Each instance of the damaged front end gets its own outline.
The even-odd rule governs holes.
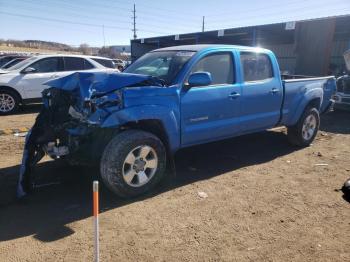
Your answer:
[[[101,128],[103,121],[112,113],[123,108],[123,88],[136,86],[149,85],[163,86],[162,82],[155,78],[143,75],[99,72],[95,73],[77,73],[58,79],[53,80],[46,83],[50,88],[43,90],[43,106],[41,112],[39,113],[33,126],[26,136],[25,144],[20,171],[17,193],[17,197],[22,197],[33,191],[35,187],[34,170],[35,166],[46,154],[55,159],[63,158],[72,163],[82,164],[86,163],[95,164],[102,153],[103,148],[113,134],[119,131],[115,128],[111,129]]]

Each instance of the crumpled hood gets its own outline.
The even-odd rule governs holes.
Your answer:
[[[60,89],[67,91],[75,91],[79,90],[81,98],[90,98],[94,94],[102,93],[106,93],[147,81],[151,81],[155,79],[150,76],[135,74],[122,73],[112,72],[78,72],[67,76],[60,78],[48,81],[44,84],[50,87]]]

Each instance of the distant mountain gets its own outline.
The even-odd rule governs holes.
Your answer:
[[[66,44],[59,43],[55,42],[48,41],[34,40],[24,40],[23,42],[27,44],[30,47],[37,47],[44,48],[42,47],[49,48],[56,48],[60,50],[69,49],[74,49],[74,48]]]

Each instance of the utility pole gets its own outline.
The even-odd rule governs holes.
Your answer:
[[[133,38],[135,39],[137,38],[136,31],[137,31],[136,26],[136,7],[134,3],[133,12],[133,18],[132,16],[133,20],[133,30],[132,28],[133,34]]]
[[[105,34],[104,25],[102,25],[103,37],[103,47],[105,47]]]
[[[205,26],[205,16],[203,16],[202,23],[202,32],[204,32]]]

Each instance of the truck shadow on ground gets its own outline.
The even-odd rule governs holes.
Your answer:
[[[332,112],[331,112],[322,116],[321,125],[320,130],[323,131],[333,133],[346,134],[350,134],[350,111],[345,111],[337,110]]]
[[[26,199],[19,201],[15,200],[14,196],[16,188],[16,183],[19,165],[0,169],[0,241],[4,241],[32,235],[37,239],[44,242],[52,242],[75,233],[67,224],[92,216],[92,181],[98,177],[98,170],[65,166],[56,162],[50,161],[39,164],[36,170],[37,183],[42,186],[37,189],[35,193]],[[123,200],[110,193],[105,187],[101,186],[101,212],[114,209],[153,197],[176,188],[198,181],[211,178],[233,170],[237,170],[249,166],[270,161],[281,156],[287,155],[298,149],[290,146],[284,133],[272,131],[249,135],[220,142],[198,146],[182,150],[176,156],[176,176],[169,174],[167,178],[151,193],[142,197],[130,200]],[[342,130],[348,126],[340,113],[332,113],[337,120],[330,119],[330,125],[336,125],[329,127],[326,120],[322,127],[323,131],[334,130]]]
[[[34,104],[30,104],[22,106],[19,109],[14,115],[23,115],[28,114],[39,113],[43,105],[41,103],[38,103]]]

